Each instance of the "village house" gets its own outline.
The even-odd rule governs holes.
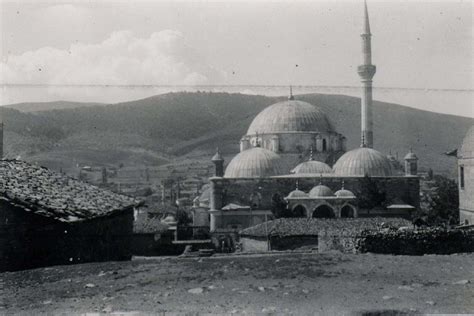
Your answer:
[[[126,196],[113,193],[39,166],[22,161],[0,159],[0,224],[2,228],[0,238],[0,271],[10,271],[51,265],[116,260],[130,260],[132,255],[131,247],[134,216],[134,211],[141,203]]]

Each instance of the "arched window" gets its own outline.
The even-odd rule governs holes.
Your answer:
[[[320,206],[316,208],[313,212],[312,217],[315,218],[334,218],[335,216],[334,211],[332,208],[327,205],[320,205]]]
[[[323,139],[322,144],[322,151],[327,151],[327,140],[325,139]]]
[[[354,216],[354,210],[351,206],[347,205],[345,205],[341,210],[341,218],[353,218]]]
[[[301,205],[297,205],[292,209],[291,216],[294,217],[306,217],[306,214],[307,212],[305,207]]]

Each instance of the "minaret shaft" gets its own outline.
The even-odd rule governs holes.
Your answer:
[[[372,94],[372,79],[376,71],[375,65],[372,65],[371,46],[371,37],[367,6],[366,2],[364,0],[364,18],[363,31],[361,35],[362,43],[363,64],[358,67],[358,73],[361,78],[362,86],[361,109],[361,146],[372,148],[373,146],[373,118],[372,109],[373,105]]]

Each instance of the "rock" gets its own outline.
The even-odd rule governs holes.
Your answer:
[[[302,292],[306,294],[309,294],[309,290],[305,289],[303,289]]]
[[[436,303],[433,301],[429,300],[429,301],[424,302],[429,305],[434,306]]]
[[[112,312],[112,307],[111,305],[107,305],[103,310],[102,308],[102,312],[107,313],[108,313]]]
[[[280,259],[275,260],[275,264],[276,263],[280,262]]]
[[[462,279],[464,280],[460,280],[453,283],[455,285],[465,285],[469,283],[470,283],[470,281],[466,279]]]
[[[265,292],[265,288],[261,286],[257,288],[259,289],[258,290],[261,292]]]
[[[42,302],[42,304],[47,305],[51,304],[52,302],[52,300],[46,300]]]
[[[401,286],[399,286],[398,289],[401,290],[409,291],[413,291],[414,289],[413,287],[405,285]]]
[[[100,277],[104,276],[107,274],[103,271],[99,271],[101,272],[97,275]]]
[[[216,289],[216,286],[215,285],[211,285],[207,287],[210,291],[211,290]]]
[[[92,288],[96,287],[96,285],[91,283],[86,284],[84,287],[87,288]]]
[[[417,283],[413,283],[410,285],[414,288],[419,288],[423,287],[423,284]]]
[[[389,300],[393,299],[393,297],[388,295],[384,295],[386,296],[383,296],[383,300]]]
[[[204,292],[203,288],[192,288],[194,289],[190,289],[189,288],[188,293],[195,294],[202,294]]]
[[[276,311],[276,307],[267,307],[262,309],[262,313],[274,313]]]

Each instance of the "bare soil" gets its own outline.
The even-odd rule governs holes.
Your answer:
[[[474,254],[413,256],[325,254],[303,253],[279,253],[281,254],[226,256],[203,258],[139,258],[129,262],[109,262],[50,267],[18,272],[0,273],[1,314],[79,314],[84,313],[125,314],[158,314],[162,312],[185,314],[230,314],[318,314],[324,315],[359,314],[363,315],[369,312],[404,313],[474,313]]]

